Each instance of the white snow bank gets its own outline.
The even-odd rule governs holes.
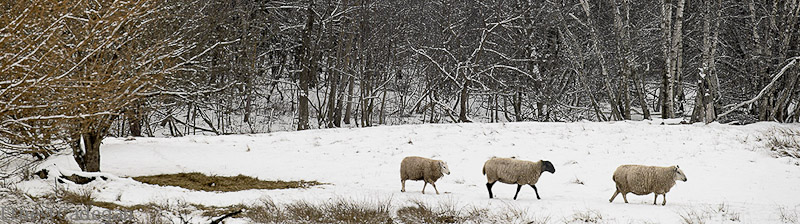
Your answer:
[[[795,125],[761,123],[745,126],[731,126],[718,124],[663,125],[658,121],[595,123],[587,122],[565,123],[522,123],[419,125],[317,130],[234,136],[191,136],[179,138],[138,138],[132,142],[121,139],[106,139],[101,149],[101,168],[111,179],[77,187],[91,187],[98,200],[128,205],[174,200],[207,205],[224,206],[242,203],[254,203],[264,198],[287,203],[297,200],[322,201],[338,198],[389,198],[402,204],[410,200],[419,200],[433,202],[454,201],[459,204],[500,209],[512,205],[556,222],[569,221],[578,213],[596,212],[608,223],[651,222],[675,223],[692,210],[707,215],[713,221],[731,221],[733,214],[743,223],[760,223],[781,222],[779,208],[798,208],[800,201],[800,168],[789,159],[776,159],[763,149],[762,134],[773,127],[799,128]],[[268,180],[314,180],[331,184],[304,189],[256,190],[223,193],[194,191],[173,187],[163,187],[138,183],[126,177],[181,172],[193,172],[229,176],[241,174]],[[620,197],[613,203],[607,202],[615,190],[611,176],[616,167],[623,164],[679,165],[686,174],[689,182],[678,182],[667,195],[667,206],[652,205],[653,196],[627,195],[631,204],[624,204]],[[501,184],[494,185],[495,199],[489,199],[481,169],[484,161],[493,156],[552,161],[557,172],[543,174],[537,185],[542,199],[537,201],[531,187],[523,187],[517,201],[512,200],[516,186]],[[407,193],[400,193],[399,164],[403,157],[412,155],[447,160],[452,173],[436,182],[443,195],[421,194],[422,182],[407,181]],[[35,180],[19,184],[30,194],[43,194],[52,190],[53,180]],[[79,169],[70,155],[52,157],[41,166],[56,167],[62,171]],[[709,212],[723,205],[730,214]]]

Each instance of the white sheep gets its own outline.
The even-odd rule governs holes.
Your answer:
[[[484,163],[483,173],[487,178],[487,184],[486,184],[489,194],[489,198],[493,198],[492,187],[496,181],[508,184],[518,184],[514,199],[515,201],[522,186],[523,185],[530,185],[535,191],[537,199],[541,199],[538,193],[538,189],[535,185],[542,173],[546,171],[552,173],[556,172],[552,162],[540,160],[536,162],[522,160],[518,160],[514,158],[499,158],[493,157]]]
[[[655,193],[654,202],[655,205],[659,194],[663,195],[663,199],[662,206],[666,204],[666,194],[675,184],[676,180],[688,181],[682,170],[677,166],[663,167],[655,166],[633,165],[622,165],[617,168],[613,175],[613,179],[616,184],[616,191],[608,202],[613,202],[614,198],[621,192],[625,203],[629,203],[626,197],[626,193],[633,193],[637,195],[646,195],[651,193]]]
[[[425,183],[422,190],[423,195],[428,182],[434,187],[436,194],[439,194],[437,187],[436,189],[435,181],[436,181],[445,174],[449,175],[450,173],[447,163],[441,160],[436,160],[414,156],[410,156],[403,159],[401,163],[400,174],[402,187],[401,192],[405,192],[405,180],[423,180]]]

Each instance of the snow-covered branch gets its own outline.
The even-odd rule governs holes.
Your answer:
[[[774,75],[770,83],[761,90],[756,96],[749,100],[735,104],[730,104],[723,107],[726,108],[731,108],[726,111],[718,115],[717,117],[722,117],[729,114],[746,105],[752,104],[762,98],[766,93],[770,92],[777,81],[783,76],[786,71],[794,65],[799,59],[800,61],[800,56],[796,56],[785,60],[789,62],[782,67],[778,73]]]

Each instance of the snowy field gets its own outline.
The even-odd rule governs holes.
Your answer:
[[[711,223],[782,223],[781,213],[797,213],[800,208],[800,166],[791,158],[775,158],[765,147],[764,134],[775,128],[800,128],[790,124],[761,123],[745,126],[711,125],[661,125],[661,121],[636,121],[632,122],[598,123],[591,122],[412,125],[346,129],[334,129],[233,136],[192,136],[177,138],[140,138],[130,141],[120,138],[107,138],[101,148],[102,171],[120,178],[92,182],[87,186],[71,185],[73,189],[91,187],[97,200],[129,205],[179,200],[204,205],[223,206],[252,203],[267,198],[280,203],[289,203],[298,200],[317,202],[344,198],[358,200],[390,200],[398,207],[418,201],[490,208],[492,212],[514,207],[525,211],[530,218],[557,223],[569,222],[578,214],[591,214],[602,217],[600,223],[679,223],[686,214],[693,213]],[[137,183],[128,176],[192,172],[229,176],[241,174],[268,180],[314,180],[330,184],[304,189],[274,190],[253,190],[225,193],[202,192]],[[667,206],[653,205],[653,195],[639,196],[628,194],[629,205],[619,197],[612,203],[607,202],[614,192],[613,171],[621,164],[679,165],[687,176],[688,182],[678,182],[667,195]],[[489,199],[481,169],[484,162],[492,156],[551,161],[557,170],[554,174],[544,173],[537,184],[542,199],[538,201],[531,187],[523,187],[517,200],[512,200],[516,186],[499,183],[494,186],[495,199]],[[407,192],[400,193],[399,165],[402,158],[414,155],[448,161],[451,174],[436,182],[441,195],[436,195],[430,185],[423,196],[421,181],[407,181]],[[68,173],[79,169],[69,154],[49,158],[41,167]],[[27,181],[18,185],[31,195],[52,193],[53,179]],[[242,218],[229,221],[247,222]]]

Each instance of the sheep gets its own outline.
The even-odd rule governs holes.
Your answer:
[[[400,174],[402,187],[401,192],[405,192],[405,180],[423,180],[425,183],[422,190],[423,195],[428,182],[434,187],[436,194],[440,194],[435,184],[436,181],[445,174],[449,175],[450,173],[447,163],[441,160],[436,160],[414,156],[404,157],[401,163]]]
[[[487,184],[486,184],[489,194],[489,198],[493,198],[492,187],[496,181],[508,184],[518,184],[517,189],[513,199],[516,200],[522,185],[530,185],[535,191],[537,199],[541,199],[538,193],[538,189],[535,185],[542,173],[546,171],[552,173],[556,172],[552,162],[541,160],[535,162],[523,160],[518,160],[514,158],[499,158],[493,157],[484,163],[483,173],[487,178]]]
[[[616,185],[616,191],[608,202],[613,202],[616,196],[621,193],[625,203],[629,203],[626,197],[626,193],[633,193],[637,195],[646,195],[651,193],[655,193],[654,202],[655,206],[659,194],[663,195],[662,207],[666,204],[666,194],[675,184],[677,180],[688,181],[682,170],[677,166],[664,167],[639,165],[622,165],[617,168],[613,175],[613,179]]]

